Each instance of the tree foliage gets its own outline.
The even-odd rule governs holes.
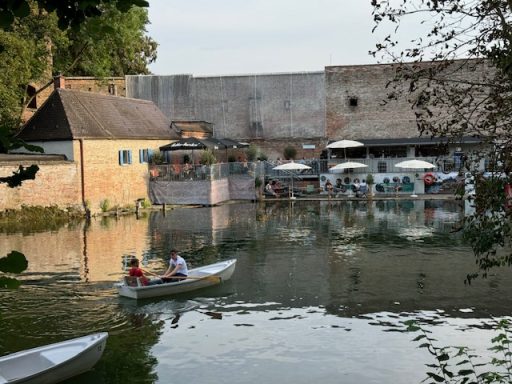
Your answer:
[[[27,87],[32,82],[41,81],[46,73],[51,73],[53,64],[51,50],[59,51],[72,44],[78,44],[77,37],[80,32],[80,25],[85,30],[91,28],[90,32],[95,29],[99,31],[96,37],[117,31],[85,26],[85,22],[101,15],[107,10],[116,16],[118,20],[124,20],[120,12],[128,12],[134,5],[146,8],[149,4],[144,0],[3,0],[0,5],[0,153],[23,147],[33,151],[43,152],[41,148],[28,145],[14,136],[21,121],[21,113],[27,101]],[[120,68],[137,71],[147,64],[146,57],[154,57],[156,46],[148,37],[145,41],[150,47],[141,55],[137,56],[137,49],[144,49],[139,40],[144,31],[143,27],[148,21],[144,10],[134,10],[127,18],[127,28],[136,29],[133,35],[126,34],[136,43],[130,46],[128,40],[121,40],[117,42],[129,46],[129,53],[138,57],[133,68],[128,65]],[[13,251],[5,257],[0,257],[0,274],[20,273],[27,268],[28,263],[23,253]],[[10,176],[0,178],[0,183],[5,183],[10,187],[20,187],[25,180],[34,179],[39,167],[35,165],[26,168],[22,166]],[[21,284],[18,280],[5,275],[0,275],[0,288],[16,288]],[[62,62],[72,68],[79,57],[75,57],[73,63]],[[138,46],[135,37],[139,37]],[[95,25],[91,20],[90,25]]]
[[[133,6],[148,7],[149,3],[144,0],[83,0],[79,1],[71,0],[34,0],[38,7],[50,13],[55,11],[60,29],[64,30],[70,27],[77,28],[88,19],[102,15],[102,6],[106,4],[114,4],[122,12],[126,12]],[[0,27],[7,28],[13,24],[15,18],[24,18],[30,15],[31,0],[3,0],[0,4]]]
[[[135,7],[124,13],[120,11],[113,5],[105,5],[101,16],[89,20],[81,25],[80,28],[68,31],[69,46],[61,46],[56,49],[54,55],[54,71],[70,76],[92,76],[99,77],[122,76],[132,74],[149,74],[148,65],[156,60],[156,53],[157,43],[145,34],[145,28],[149,21],[146,9]]]
[[[466,218],[462,228],[474,251],[480,271],[485,275],[489,269],[495,266],[512,264],[512,254],[506,250],[512,236],[510,214],[503,186],[510,183],[512,164],[512,2],[507,0],[422,0],[402,1],[390,0],[382,1],[372,0],[374,23],[374,31],[388,30],[392,31],[379,42],[372,54],[382,60],[395,63],[395,77],[389,84],[389,100],[407,98],[415,114],[419,134],[447,138],[449,142],[458,143],[466,136],[478,137],[483,145],[468,155],[461,172],[465,172],[477,185],[476,213]],[[401,37],[401,27],[410,22],[422,27],[417,36]],[[469,280],[478,273],[468,275]]]

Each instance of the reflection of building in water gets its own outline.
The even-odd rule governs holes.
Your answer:
[[[148,219],[137,220],[131,216],[117,220],[110,218],[92,220],[90,226],[84,232],[84,224],[71,228],[62,228],[56,231],[37,233],[26,236],[20,234],[0,235],[0,254],[4,255],[12,250],[16,250],[25,254],[29,262],[28,269],[22,274],[21,278],[31,280],[49,278],[70,281],[108,281],[117,280],[122,273],[122,256],[128,254],[139,257],[149,248],[150,242],[148,235]]]
[[[176,209],[168,212],[164,215],[155,214],[151,216],[151,227],[157,229],[159,235],[160,247],[169,250],[172,248],[176,248],[183,252],[188,252],[200,249],[204,247],[215,246],[223,242],[225,230],[235,228],[246,236],[249,231],[244,230],[254,225],[252,224],[256,219],[256,206],[250,202],[246,204],[228,204],[212,207]]]

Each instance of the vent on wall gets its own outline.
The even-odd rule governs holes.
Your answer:
[[[357,107],[358,105],[358,98],[355,96],[349,96],[348,101],[350,107]]]

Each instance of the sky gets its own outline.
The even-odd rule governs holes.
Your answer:
[[[374,48],[379,38],[371,33],[373,25],[369,0],[157,0],[150,0],[148,35],[159,43],[157,61],[149,66],[151,72],[158,75],[191,74],[195,76],[266,73],[322,71],[325,66],[336,65],[371,64],[377,61],[367,53]]]

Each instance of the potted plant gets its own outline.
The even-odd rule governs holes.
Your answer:
[[[367,193],[368,198],[372,198],[373,196],[373,189],[374,179],[372,174],[368,174],[366,178],[366,182],[368,186],[368,195]]]

